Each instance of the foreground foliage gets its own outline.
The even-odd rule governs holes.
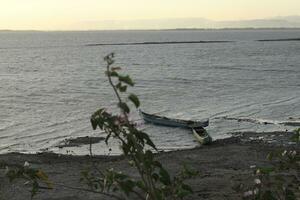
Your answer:
[[[139,175],[139,179],[135,179],[121,172],[110,169],[103,171],[96,169],[92,171],[87,171],[83,172],[83,179],[91,189],[102,193],[115,194],[121,194],[113,196],[117,199],[124,199],[134,197],[141,199],[157,200],[174,199],[182,199],[193,192],[192,188],[188,185],[184,183],[185,180],[196,175],[197,173],[185,167],[176,176],[172,177],[159,161],[155,159],[154,152],[158,150],[155,145],[147,133],[137,129],[135,125],[129,121],[130,107],[126,102],[131,102],[135,108],[139,108],[140,104],[138,97],[134,94],[125,95],[129,86],[134,86],[133,80],[127,75],[120,75],[121,68],[112,66],[114,62],[114,54],[112,53],[104,58],[107,64],[106,69],[106,75],[111,86],[118,101],[117,105],[120,109],[120,113],[115,114],[108,112],[105,108],[101,108],[92,115],[91,122],[93,129],[99,129],[104,130],[107,135],[105,142],[107,143],[112,138],[119,140],[121,148],[130,165],[136,169]],[[128,97],[122,100],[123,95]]]
[[[254,185],[246,192],[244,194],[245,199],[266,200],[296,200],[300,198],[300,154],[294,148],[282,151],[271,152],[267,158],[274,163],[271,167],[261,167],[256,169],[254,173],[255,177],[254,181]],[[295,130],[293,135],[291,139],[298,145],[300,144],[300,128]]]
[[[31,187],[30,191],[32,200],[34,197],[40,189],[52,189],[53,186],[48,177],[41,169],[38,169],[32,168],[28,162],[25,162],[23,166],[21,165],[9,165],[5,163],[0,163],[0,168],[5,169],[5,174],[11,183],[12,182],[17,180],[21,180],[25,181],[23,185],[27,185]]]

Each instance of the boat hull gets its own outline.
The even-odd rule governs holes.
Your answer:
[[[144,121],[158,125],[173,127],[189,128],[198,127],[207,127],[209,124],[209,120],[207,119],[199,121],[191,121],[187,120],[173,119],[150,114],[140,111],[141,116],[143,117]]]
[[[200,133],[199,135],[195,129],[192,129],[193,134],[196,139],[199,143],[203,145],[208,144],[212,142],[212,139],[210,135],[204,130],[205,132],[204,136],[201,136]]]

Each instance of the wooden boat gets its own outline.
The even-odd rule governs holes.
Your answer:
[[[139,111],[139,112],[143,119],[147,122],[159,125],[175,127],[187,128],[200,127],[207,127],[209,124],[209,120],[207,119],[199,121],[186,120],[178,119],[174,119],[151,114],[146,113],[140,110]]]
[[[199,143],[203,145],[208,144],[212,142],[212,138],[211,137],[204,128],[200,127],[195,127],[197,128],[192,128],[192,130],[193,134]]]

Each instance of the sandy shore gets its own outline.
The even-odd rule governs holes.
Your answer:
[[[267,154],[272,151],[280,149],[293,148],[300,150],[300,146],[289,144],[289,138],[291,134],[287,132],[275,132],[271,133],[253,133],[239,134],[235,137],[223,140],[219,140],[210,145],[188,150],[161,153],[156,156],[173,174],[180,169],[180,165],[184,163],[200,172],[199,176],[188,181],[196,193],[187,199],[212,199],[216,200],[220,199],[242,199],[242,193],[235,190],[242,184],[253,184],[253,170],[250,166],[268,166],[272,163],[266,159]],[[87,156],[69,156],[46,153],[31,155],[27,155],[15,153],[0,155],[0,160],[12,164],[23,164],[26,160],[34,167],[43,169],[49,175],[50,179],[54,184],[54,190],[43,190],[37,195],[35,199],[46,200],[82,200],[109,199],[109,198],[91,193],[72,189],[70,187],[85,188],[79,180],[81,171],[91,166],[92,161],[96,163],[100,169],[111,168],[119,169],[134,176],[136,175],[135,171],[128,165],[126,160],[121,156],[111,157],[99,156],[92,159]],[[3,177],[2,171],[0,174],[0,199],[7,200],[23,200],[30,199],[29,187],[24,186],[24,180],[11,184]]]

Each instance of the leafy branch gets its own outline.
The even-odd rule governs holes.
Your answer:
[[[107,135],[105,140],[106,144],[112,137],[119,141],[124,155],[128,160],[129,164],[136,169],[139,175],[140,179],[136,180],[128,175],[122,173],[111,169],[106,170],[102,172],[94,168],[94,172],[88,171],[83,173],[83,179],[92,190],[97,191],[110,193],[121,192],[127,199],[131,194],[140,199],[156,200],[175,199],[182,199],[193,192],[192,188],[188,185],[184,183],[185,180],[198,174],[185,167],[177,176],[171,177],[169,173],[160,162],[156,160],[153,151],[157,153],[157,148],[147,133],[137,129],[135,125],[129,121],[130,107],[126,102],[130,101],[135,108],[140,108],[140,102],[138,98],[135,94],[129,94],[126,101],[122,100],[121,93],[126,93],[128,88],[134,86],[134,83],[130,76],[120,74],[121,67],[111,67],[114,63],[114,54],[112,53],[104,58],[106,64],[106,75],[111,86],[118,101],[117,105],[120,109],[120,113],[115,114],[107,112],[105,108],[98,109],[91,117],[91,123],[94,130],[98,128],[104,131]]]

